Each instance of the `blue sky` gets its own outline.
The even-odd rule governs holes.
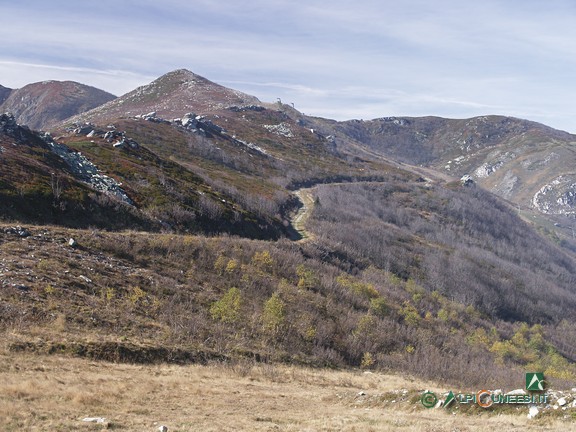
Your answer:
[[[174,69],[185,68],[221,84],[250,93],[269,103],[280,97],[304,113],[338,119],[433,115],[460,118],[489,114],[509,115],[538,121],[560,129],[576,133],[576,87],[573,83],[576,70],[576,3],[572,0],[487,0],[477,1],[453,0],[368,0],[342,1],[252,0],[246,3],[235,0],[126,0],[100,0],[94,3],[65,0],[0,0],[0,84],[16,89],[28,83],[50,79],[79,81],[121,95]]]

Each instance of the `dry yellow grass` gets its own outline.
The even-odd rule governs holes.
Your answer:
[[[314,370],[296,367],[243,364],[236,365],[188,366],[163,365],[153,366],[102,363],[78,358],[17,354],[0,351],[0,421],[4,431],[80,431],[101,430],[103,425],[81,422],[83,417],[106,417],[110,422],[109,428],[124,431],[154,431],[162,424],[167,425],[170,431],[234,431],[239,430],[262,431],[405,431],[550,430],[566,430],[571,425],[563,420],[542,419],[530,422],[524,415],[452,415],[442,410],[426,410],[417,403],[393,401],[390,392],[406,389],[413,395],[425,388],[443,390],[440,386],[395,376],[364,372]],[[367,396],[357,397],[358,391],[364,391]]]

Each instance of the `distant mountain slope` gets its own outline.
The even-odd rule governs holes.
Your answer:
[[[27,125],[32,128],[46,130],[63,119],[91,109],[116,98],[114,95],[90,86],[69,81],[45,81],[27,85],[20,89],[13,90],[0,106],[0,112],[11,112],[16,118],[18,123]],[[0,88],[0,102],[2,99]]]
[[[487,189],[527,210],[533,210],[552,218],[576,215],[576,136],[535,122],[502,116],[483,116],[469,119],[459,120],[430,117],[413,118],[405,117],[388,117],[365,121],[334,122],[321,119],[314,119],[316,126],[324,132],[334,134],[344,150],[351,143],[364,145],[367,150],[402,162],[427,166],[458,178],[466,174],[470,175],[475,181]]]
[[[214,83],[187,70],[176,70],[157,79],[151,83],[92,110],[65,120],[53,131],[64,138],[68,145],[89,153],[96,160],[101,156],[100,146],[87,146],[83,143],[92,130],[99,130],[98,137],[103,138],[104,132],[111,126],[133,138],[145,148],[164,160],[169,160],[198,175],[216,190],[242,203],[243,207],[262,215],[275,217],[285,212],[294,202],[287,190],[307,182],[321,182],[335,179],[377,176],[392,167],[388,164],[358,158],[352,159],[347,152],[336,153],[332,141],[305,125],[302,114],[281,104],[263,104],[256,98]]]
[[[510,117],[496,116],[484,116],[467,119],[449,119],[437,117],[388,117],[365,121],[353,120],[339,123],[337,129],[363,142],[372,148],[393,156],[398,160],[411,163],[437,165],[442,162],[461,155],[473,155],[480,151],[510,142],[536,136],[543,140],[572,140],[573,136],[565,132],[559,131],[538,123]]]
[[[114,138],[125,143],[122,147],[115,147],[100,136],[95,136],[90,140],[72,135],[72,140],[62,137],[56,141],[48,136],[18,125],[13,117],[3,113],[0,120],[0,219],[32,223],[43,223],[77,227],[95,226],[112,230],[129,228],[152,231],[167,229],[186,232],[215,233],[226,232],[254,238],[279,238],[284,230],[279,219],[265,218],[248,211],[226,195],[216,192],[198,176],[178,164],[162,158],[143,147],[123,133],[117,132]],[[72,141],[73,146],[67,146],[67,141]]]
[[[0,105],[5,101],[13,90],[9,88],[3,87],[5,86],[0,85]]]
[[[229,89],[184,69],[180,69],[167,73],[149,84],[138,88],[89,112],[73,117],[71,121],[84,121],[88,119],[93,122],[99,122],[154,112],[160,117],[167,119],[181,117],[188,112],[205,113],[235,105],[244,105],[261,104],[258,99],[235,90]]]

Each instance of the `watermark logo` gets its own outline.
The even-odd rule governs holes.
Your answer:
[[[526,373],[526,390],[531,391],[544,391],[544,377],[543,373],[537,372],[533,372],[531,373]]]
[[[492,392],[488,390],[480,390],[480,391],[476,393],[476,397],[475,401],[480,407],[484,408],[488,408],[492,406],[494,402],[494,400],[492,396]]]
[[[422,405],[426,408],[431,408],[435,407],[438,401],[438,399],[436,395],[432,392],[428,391],[429,392],[426,392],[422,395],[421,400]]]
[[[444,408],[446,408],[455,400],[455,396],[453,392],[451,391],[450,391],[447,396],[444,402]]]
[[[486,409],[495,405],[510,404],[529,404],[533,405],[540,404],[547,404],[549,395],[545,393],[535,394],[531,392],[544,392],[544,374],[540,372],[526,373],[526,390],[532,393],[528,393],[520,389],[503,394],[501,390],[493,391],[484,389],[474,393],[455,393],[451,391],[445,395],[445,399],[440,401],[434,392],[427,391],[423,393],[420,400],[422,404],[425,408],[431,408],[441,406],[446,408],[454,402],[465,405],[474,404]]]

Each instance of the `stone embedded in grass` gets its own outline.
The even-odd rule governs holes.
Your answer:
[[[31,234],[29,230],[20,226],[15,226],[17,227],[13,227],[5,228],[4,231],[7,234],[11,234],[16,235],[22,238],[25,238],[31,236]]]
[[[98,417],[87,417],[82,420],[84,422],[100,423],[104,423],[106,422],[106,418]]]

